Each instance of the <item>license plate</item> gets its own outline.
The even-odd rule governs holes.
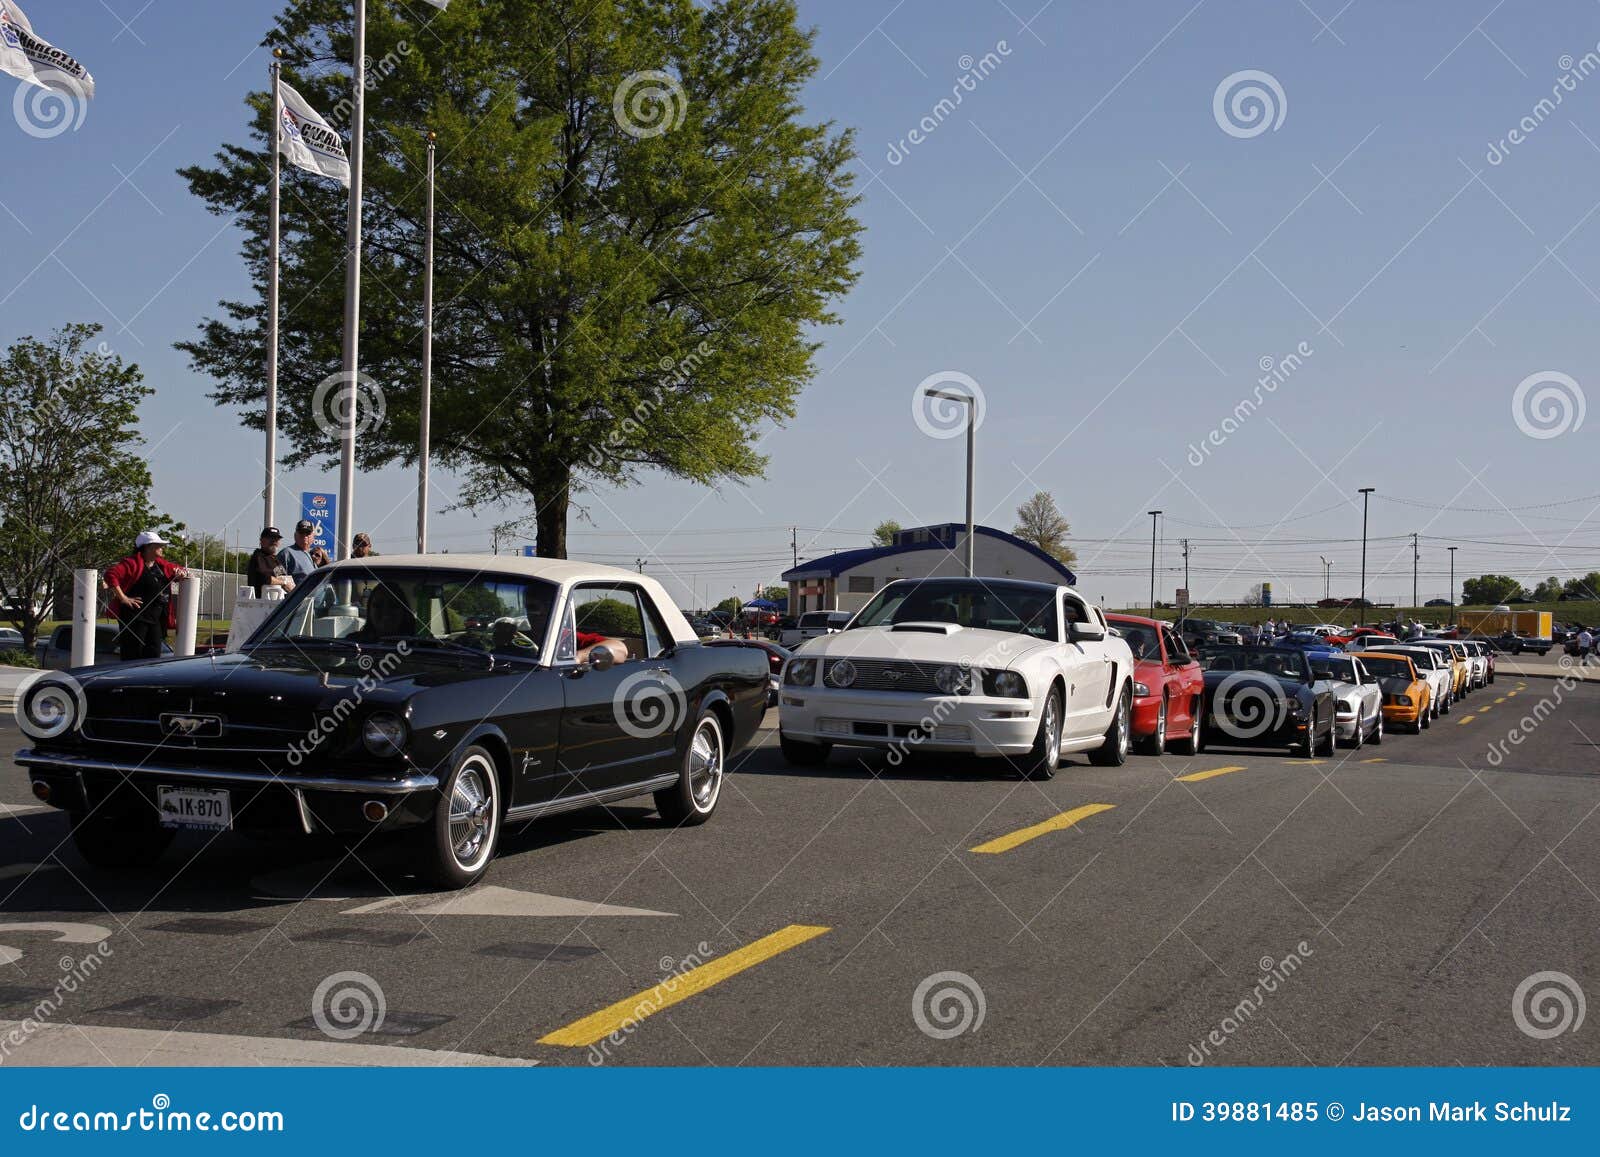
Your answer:
[[[161,824],[168,827],[213,830],[227,830],[231,825],[231,800],[229,791],[220,789],[180,788],[161,786],[156,791]]]

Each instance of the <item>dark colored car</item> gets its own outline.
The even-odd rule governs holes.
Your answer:
[[[1344,650],[1343,644],[1331,641],[1327,637],[1310,632],[1294,632],[1278,638],[1276,645],[1280,647],[1289,647],[1302,650],[1331,652]]]
[[[1504,633],[1485,641],[1493,648],[1501,653],[1517,655],[1527,652],[1543,655],[1547,653],[1553,644],[1554,640],[1511,633]]]
[[[1243,636],[1230,625],[1208,619],[1184,618],[1175,623],[1173,628],[1190,650],[1222,645],[1237,645],[1243,642]]]
[[[789,649],[767,639],[728,639],[710,639],[704,645],[722,647],[748,647],[763,651],[768,657],[770,674],[768,696],[768,707],[778,705],[781,674],[784,662],[793,654]]]
[[[1304,756],[1332,755],[1335,747],[1335,702],[1331,692],[1314,688],[1317,679],[1306,651],[1292,648],[1244,646],[1217,652],[1209,657],[1204,675],[1208,739],[1213,745],[1283,747]]]
[[[57,625],[48,637],[35,641],[35,657],[40,667],[49,670],[64,671],[71,667],[72,624]],[[95,651],[92,665],[99,666],[122,663],[117,642],[118,626],[110,624],[97,624],[95,630]],[[162,655],[170,655],[174,653],[170,645],[162,643]]]
[[[754,650],[704,647],[655,580],[613,568],[555,560],[449,555],[351,559],[314,572],[233,655],[145,661],[44,677],[26,689],[17,716],[34,745],[17,753],[39,799],[71,814],[74,840],[86,860],[108,866],[147,862],[162,854],[177,828],[361,836],[385,832],[409,843],[411,865],[442,886],[463,887],[483,876],[505,824],[651,794],[663,819],[672,824],[702,824],[716,808],[727,758],[751,742],[765,712],[770,662]]]

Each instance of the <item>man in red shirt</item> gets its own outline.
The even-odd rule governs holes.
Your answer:
[[[171,587],[173,582],[188,577],[187,571],[164,558],[165,539],[154,531],[144,531],[136,537],[134,551],[107,569],[103,580],[110,596],[110,610],[119,623],[118,642],[121,660],[126,661],[159,657],[167,629],[176,627],[176,606]]]

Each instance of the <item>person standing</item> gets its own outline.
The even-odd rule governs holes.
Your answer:
[[[258,548],[251,553],[247,566],[248,582],[257,598],[261,597],[264,588],[271,586],[292,588],[292,582],[279,558],[279,546],[282,540],[281,532],[276,527],[268,526],[261,533]]]
[[[1587,626],[1581,628],[1577,636],[1578,655],[1580,664],[1586,666],[1594,644],[1594,636]]]
[[[312,555],[313,546],[311,541],[315,528],[310,521],[302,519],[295,524],[293,544],[279,551],[279,558],[288,576],[297,584],[311,575],[318,566]]]
[[[176,627],[176,607],[171,590],[172,582],[188,577],[188,571],[164,558],[167,541],[154,531],[144,531],[136,537],[134,551],[107,569],[104,581],[110,596],[111,610],[119,625],[118,642],[121,660],[128,661],[159,658],[166,630]]]
[[[366,532],[360,532],[355,535],[352,541],[352,558],[362,558],[376,556],[377,552],[373,548],[370,537]]]

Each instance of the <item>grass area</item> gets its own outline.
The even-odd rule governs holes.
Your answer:
[[[1358,625],[1364,620],[1368,623],[1390,621],[1397,617],[1410,621],[1416,619],[1429,626],[1443,626],[1449,623],[1451,607],[1371,607],[1359,610],[1353,608],[1213,607],[1197,605],[1189,613],[1194,617],[1233,623],[1261,623],[1270,617],[1275,620],[1307,625],[1325,623],[1336,625]],[[1511,607],[1513,611],[1546,611],[1551,613],[1555,623],[1576,622],[1593,624],[1600,621],[1600,602],[1543,602]],[[1158,608],[1153,617],[1170,621],[1179,617],[1173,608]],[[1145,608],[1130,608],[1116,612],[1150,617],[1151,612]],[[1460,607],[1458,611],[1492,611],[1492,605]]]

